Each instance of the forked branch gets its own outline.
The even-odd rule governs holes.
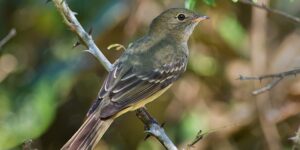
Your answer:
[[[248,76],[244,76],[240,75],[239,80],[257,80],[261,81],[265,79],[272,79],[272,81],[265,86],[256,90],[252,92],[253,95],[257,95],[267,91],[273,88],[274,87],[282,80],[286,77],[289,76],[296,76],[299,72],[300,74],[300,68],[298,68],[296,69],[284,72],[280,72],[280,73],[266,75],[255,77]]]

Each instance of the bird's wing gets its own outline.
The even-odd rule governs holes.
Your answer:
[[[151,96],[155,93],[166,87],[179,77],[180,74],[185,71],[186,65],[186,58],[180,58],[175,61],[171,63],[167,64],[163,64],[155,69],[144,71],[138,71],[132,65],[130,69],[125,67],[127,66],[120,62],[115,65],[112,71],[110,71],[100,91],[99,95],[99,99],[92,107],[89,112],[89,114],[97,109],[100,103],[102,103],[100,117],[105,118],[109,117],[126,108],[129,107],[140,100],[145,99]]]

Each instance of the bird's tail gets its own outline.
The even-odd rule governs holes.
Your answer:
[[[62,150],[91,150],[94,148],[113,121],[113,119],[111,119],[101,120],[100,117],[96,116],[93,114],[91,114],[79,129],[72,137],[61,149]]]

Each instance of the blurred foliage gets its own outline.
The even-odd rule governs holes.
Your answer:
[[[197,0],[186,0],[185,3],[185,8],[192,10],[194,10]]]
[[[242,26],[235,17],[228,15],[221,20],[219,25],[218,25],[217,29],[220,34],[220,35],[224,40],[226,42],[235,50],[241,55],[246,56],[247,51],[243,51],[243,49],[247,39],[246,37],[246,33]],[[237,40],[238,39],[240,40]]]
[[[207,5],[211,6],[215,6],[216,4],[215,0],[203,0],[203,2]]]
[[[168,0],[92,0],[88,1],[70,0],[69,4],[86,30],[92,29],[92,35],[102,51],[113,62],[123,51],[107,51],[106,47],[114,43],[126,45],[146,33],[151,20],[162,11],[171,7],[185,7],[206,15],[210,16],[210,20],[202,23],[197,27],[189,43],[190,49],[190,59],[187,72],[175,84],[170,90],[156,101],[146,106],[159,122],[166,122],[165,128],[167,133],[180,148],[185,148],[194,138],[200,129],[204,132],[215,131],[208,134],[195,145],[194,149],[241,149],[245,150],[262,149],[267,149],[267,142],[261,129],[254,100],[250,94],[254,88],[251,82],[241,82],[236,79],[239,74],[251,75],[251,63],[257,59],[251,57],[251,25],[256,23],[251,21],[252,14],[251,7],[233,1],[199,0],[172,1]],[[37,1],[0,0],[0,40],[8,33],[11,28],[16,28],[18,35],[8,42],[0,51],[0,149],[20,149],[23,142],[33,138],[33,148],[53,150],[60,148],[80,126],[90,105],[95,98],[103,80],[106,75],[106,70],[89,54],[84,53],[85,47],[81,46],[71,48],[78,38],[64,24],[61,17],[51,2]],[[271,73],[289,70],[299,66],[300,45],[299,25],[273,14],[268,14],[267,40],[268,68],[267,72]],[[290,149],[294,144],[289,140],[299,128],[300,86],[300,81],[298,77],[285,80],[267,94],[271,96],[268,102],[272,103],[272,108],[266,111],[269,118],[276,126],[281,138],[280,143],[284,149]],[[137,149],[142,150],[163,149],[162,145],[152,137],[144,140],[143,124],[131,112],[117,119],[106,133],[104,138],[98,145],[97,149]],[[270,0],[270,6],[300,18],[300,1],[294,1]]]

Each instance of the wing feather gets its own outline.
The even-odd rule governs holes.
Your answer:
[[[100,102],[103,99],[111,101],[105,105],[101,106],[105,110],[110,110],[105,112],[101,111],[100,117],[103,116],[107,117],[111,116],[115,114],[121,110],[131,106],[138,101],[149,97],[169,85],[180,76],[180,74],[184,72],[186,68],[186,58],[181,58],[174,62],[169,64],[164,64],[159,67],[155,69],[149,69],[149,70],[134,68],[136,66],[132,65],[130,69],[126,67],[126,65],[121,62],[115,65],[113,70],[109,73],[99,93],[99,100]],[[93,106],[88,114],[91,114],[98,106]],[[99,105],[99,102],[93,105]]]

